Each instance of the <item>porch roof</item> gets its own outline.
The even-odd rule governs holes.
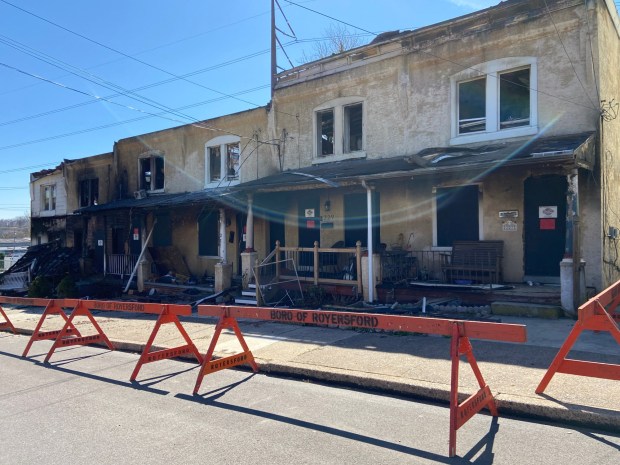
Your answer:
[[[378,159],[361,159],[319,164],[304,168],[289,170],[235,186],[234,191],[271,191],[284,190],[291,187],[314,188],[352,184],[365,180],[418,176],[454,171],[473,170],[485,171],[494,168],[519,164],[575,163],[580,167],[588,169],[593,168],[594,132],[548,137],[508,142],[494,142],[484,145],[466,145],[455,147],[436,147],[424,149],[416,154]]]
[[[113,210],[140,209],[171,208],[180,206],[199,205],[212,201],[231,203],[237,202],[229,188],[223,188],[221,189],[212,189],[190,192],[167,194],[153,194],[141,199],[131,198],[122,199],[98,205],[94,205],[78,209],[74,213],[81,214],[96,213]]]

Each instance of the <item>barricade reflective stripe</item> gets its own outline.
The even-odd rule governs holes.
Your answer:
[[[62,307],[75,306],[75,304],[69,305],[73,302],[64,302],[63,300],[45,299],[32,299],[12,298],[13,304],[18,305],[43,306],[46,307],[37,324],[30,338],[21,357],[26,357],[33,343],[37,341],[55,339],[61,334],[62,330],[41,331],[41,328],[48,317],[52,315],[59,315],[65,321],[66,333],[80,337],[80,332],[72,324],[67,325],[69,319]]]
[[[384,315],[364,313],[293,309],[277,309],[273,308],[202,305],[197,308],[200,315],[220,317],[213,338],[198,375],[194,391],[195,395],[200,388],[203,378],[207,374],[248,362],[256,372],[258,368],[252,354],[247,347],[237,323],[236,318],[256,319],[287,323],[341,326],[417,333],[436,334],[451,337],[451,377],[449,443],[449,457],[456,456],[456,433],[467,421],[484,408],[488,408],[493,417],[498,415],[494,398],[482,375],[474,356],[470,338],[512,342],[526,342],[526,330],[524,325],[506,324],[419,317]],[[212,361],[212,355],[220,333],[225,328],[233,328],[243,349],[242,353]],[[479,390],[461,403],[458,402],[459,363],[462,356],[466,357],[479,385]]]
[[[620,346],[620,315],[619,311],[620,299],[620,280],[579,307],[578,312],[578,319],[535,391],[538,395],[543,393],[556,372],[567,374],[613,380],[620,381],[620,364],[608,364],[588,361],[568,359],[566,357],[581,334],[584,330],[609,332]]]

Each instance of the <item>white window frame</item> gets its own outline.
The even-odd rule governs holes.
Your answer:
[[[355,96],[353,97],[344,97],[331,100],[318,106],[313,109],[313,164],[317,164],[359,158],[366,158],[366,116],[367,106],[364,98]],[[362,104],[362,150],[348,152],[344,150],[349,144],[347,131],[348,125],[345,116],[345,108],[357,104]],[[320,128],[318,124],[318,113],[327,110],[332,110],[334,113],[334,150],[332,155],[323,155],[319,153],[320,146],[319,141]]]
[[[227,135],[225,136],[219,136],[208,141],[205,145],[205,180],[204,184],[205,188],[225,187],[240,184],[241,158],[241,153],[240,138],[237,136]],[[235,177],[230,178],[227,172],[228,157],[227,146],[232,144],[239,144],[239,168]],[[219,147],[221,159],[220,162],[220,170],[221,180],[211,181],[210,164],[210,148],[214,147]]]
[[[56,184],[47,184],[41,186],[41,210],[45,212],[52,212],[56,210],[57,202],[57,188]],[[47,196],[46,194],[49,189],[50,193],[50,204],[48,209],[47,200]]]
[[[538,134],[537,75],[537,57],[512,57],[487,62],[473,66],[456,74],[451,77],[451,134],[450,145],[456,145],[532,135]],[[499,76],[504,73],[526,68],[530,69],[530,118],[529,125],[500,129],[499,101],[500,83]],[[464,134],[459,134],[459,99],[458,92],[460,83],[481,77],[486,73],[486,123],[484,131]]]
[[[138,189],[142,189],[141,181],[142,173],[142,160],[146,159],[150,159],[151,171],[151,178],[149,183],[150,185],[146,191],[150,193],[159,193],[165,191],[165,182],[166,178],[165,173],[165,168],[166,164],[165,161],[164,152],[160,151],[150,151],[142,154],[138,157]],[[163,172],[164,182],[164,187],[157,189],[154,188],[156,178],[153,174],[155,170],[155,159],[160,157],[163,161],[164,173]]]

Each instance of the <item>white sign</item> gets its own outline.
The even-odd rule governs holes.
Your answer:
[[[305,209],[305,217],[307,218],[311,218],[315,217],[315,209]]]
[[[556,206],[539,206],[539,218],[557,218],[558,216],[558,207]]]
[[[517,223],[513,221],[504,221],[502,224],[502,231],[509,232],[516,232],[517,230]]]
[[[103,242],[105,241],[101,240],[98,240],[98,246],[102,246],[104,245]]]

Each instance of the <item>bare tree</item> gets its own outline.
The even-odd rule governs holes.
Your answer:
[[[363,42],[360,36],[352,34],[347,27],[339,23],[331,23],[324,31],[324,35],[325,39],[319,42],[314,43],[312,52],[307,54],[304,50],[300,62],[305,63],[323,58],[349,50],[362,45]]]

